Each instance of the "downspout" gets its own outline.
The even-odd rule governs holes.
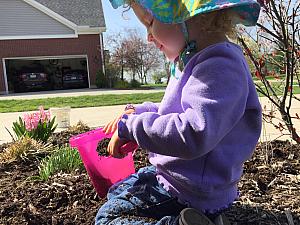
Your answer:
[[[103,38],[103,34],[101,32],[100,35],[100,46],[101,50],[100,53],[101,51],[101,56],[102,66],[103,74],[106,75],[105,67],[105,63],[104,50]]]
[[[3,72],[4,78],[5,92],[6,95],[10,94],[9,93],[8,86],[8,82],[7,78],[8,80],[7,73],[5,60],[3,57],[2,59]]]

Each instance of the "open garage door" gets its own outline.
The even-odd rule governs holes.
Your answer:
[[[56,90],[78,88],[89,88],[90,84],[89,79],[88,65],[87,56],[59,56],[55,57],[13,58],[5,59],[5,69],[9,92],[26,92],[31,91],[52,90]]]

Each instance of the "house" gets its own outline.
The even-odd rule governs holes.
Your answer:
[[[81,87],[94,87],[95,85],[97,71],[103,71],[103,33],[106,29],[101,0],[0,0],[0,94],[6,94],[21,91],[25,91],[24,86],[30,85],[29,90],[40,87],[39,79],[47,82],[46,88],[51,90],[73,88],[72,85],[65,86],[65,84],[72,84],[73,81],[79,82]],[[76,71],[83,74],[76,77]]]

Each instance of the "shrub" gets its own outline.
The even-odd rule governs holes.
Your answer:
[[[162,72],[158,72],[152,75],[152,79],[153,79],[155,84],[160,84],[164,83],[162,81],[163,78],[167,78],[167,74],[165,72],[161,71]]]
[[[141,87],[141,83],[138,81],[134,79],[132,79],[130,83],[130,86],[133,88],[140,88]]]
[[[58,125],[54,125],[55,120],[55,116],[51,121],[50,111],[45,111],[41,105],[38,112],[24,114],[23,118],[19,117],[19,120],[13,123],[13,127],[12,128],[14,132],[17,137],[17,139],[19,139],[24,136],[33,138],[34,139],[39,141],[46,142],[50,136],[55,130],[57,126]]]
[[[114,86],[113,87],[117,89],[129,89],[130,87],[129,81],[128,83],[126,80],[116,80],[118,81],[114,82]]]
[[[40,154],[44,154],[49,152],[52,151],[52,145],[41,143],[43,142],[37,141],[29,137],[22,137],[22,138],[13,143],[1,153],[0,154],[0,162],[3,163],[8,163],[13,161],[22,159],[23,160],[37,156]]]
[[[108,79],[102,71],[98,71],[96,74],[96,84],[97,88],[107,88],[109,85],[109,81]]]
[[[298,114],[292,110],[293,104],[300,100],[296,95],[298,87],[300,87],[299,72],[300,43],[299,20],[300,1],[293,1],[292,5],[290,1],[261,0],[262,11],[261,20],[258,21],[256,38],[247,31],[240,35],[238,39],[243,48],[252,68],[252,76],[257,78],[260,82],[256,82],[256,89],[259,94],[267,98],[270,104],[263,106],[263,121],[271,124],[282,133],[280,137],[287,134],[296,142],[300,145],[300,134],[297,129],[297,122],[300,118]],[[269,78],[270,76],[274,78],[276,82],[270,82]],[[243,34],[247,34],[246,38]]]
[[[119,79],[121,70],[120,72],[121,67],[116,65],[117,64],[112,63],[109,63],[105,65],[106,69],[105,67],[106,75],[106,76],[108,80],[108,87],[111,88],[113,87],[115,82]]]
[[[48,180],[49,177],[54,174],[58,172],[62,172],[71,173],[71,172],[76,170],[77,169],[84,169],[83,163],[77,150],[67,147],[62,147],[64,148],[60,148],[55,152],[51,155],[42,160],[39,167],[39,177],[37,177],[41,180]]]

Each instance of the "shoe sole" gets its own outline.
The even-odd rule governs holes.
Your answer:
[[[179,225],[215,225],[209,218],[202,213],[192,208],[187,208],[183,210],[182,210],[180,214]]]

